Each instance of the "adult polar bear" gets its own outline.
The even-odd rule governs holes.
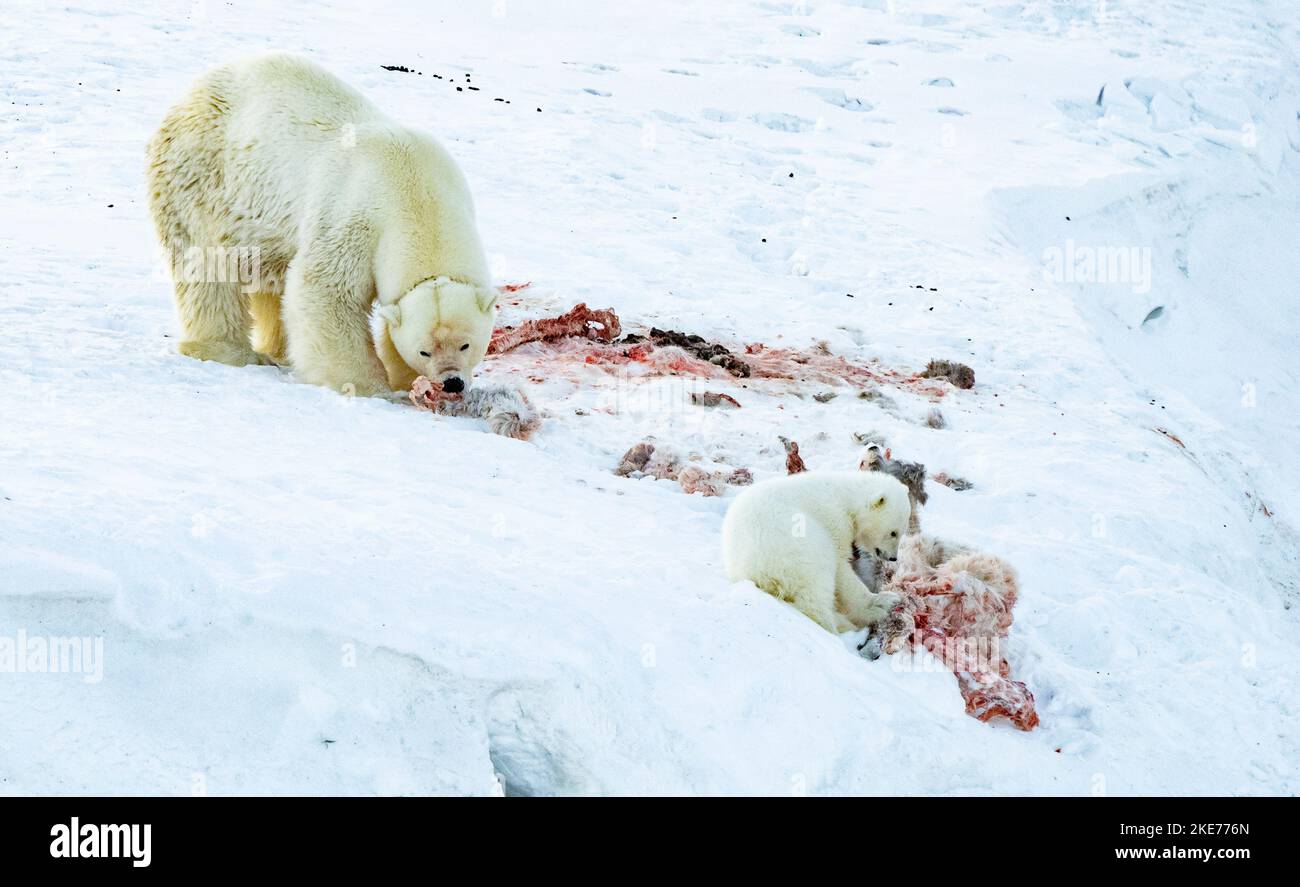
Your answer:
[[[447,391],[461,391],[486,352],[493,325],[495,300],[467,183],[450,155],[434,139],[391,122],[356,91],[308,60],[278,53],[220,67],[205,74],[169,113],[148,147],[149,202],[162,246],[177,258],[194,249],[255,249],[260,271],[253,285],[174,272],[175,295],[183,336],[178,350],[191,357],[236,365],[290,361],[299,378],[350,393],[372,395],[407,389],[418,374],[443,382]],[[382,319],[377,348],[369,317],[377,299]]]
[[[893,592],[872,593],[853,570],[854,549],[895,561],[900,541],[909,526],[910,506],[907,488],[898,480],[881,472],[804,472],[760,483],[742,492],[730,507],[723,522],[723,560],[729,580],[751,580],[759,588],[788,603],[831,632],[865,627],[886,616],[899,599]]]

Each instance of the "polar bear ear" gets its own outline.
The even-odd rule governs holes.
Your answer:
[[[391,327],[395,327],[401,325],[401,309],[400,304],[381,306],[379,313],[385,322]]]
[[[872,502],[871,507],[874,510],[882,509],[886,504],[887,499],[886,495],[882,494]]]
[[[490,313],[496,304],[499,294],[497,290],[493,289],[480,288],[477,295],[477,302],[479,309],[482,313]]]

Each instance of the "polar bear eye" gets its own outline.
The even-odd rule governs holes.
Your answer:
[[[891,538],[897,538],[898,534],[897,531],[891,531]]]
[[[425,351],[420,351],[422,352],[419,352],[421,356],[426,357],[426,358],[431,357],[430,353]]]
[[[460,351],[464,351],[468,349],[469,347],[469,343],[466,343],[461,346]]]

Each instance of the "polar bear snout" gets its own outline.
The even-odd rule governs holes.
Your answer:
[[[875,547],[875,555],[879,558],[891,562],[896,562],[898,559],[896,554],[892,555],[888,555],[879,547]]]
[[[454,374],[446,377],[441,380],[442,387],[445,392],[454,394],[463,392],[466,387],[465,381],[459,376]]]

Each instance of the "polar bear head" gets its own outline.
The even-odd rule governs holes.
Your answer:
[[[893,477],[874,472],[860,476],[855,526],[855,543],[861,549],[888,561],[896,561],[900,542],[909,525],[911,508],[907,487]]]
[[[476,284],[444,278],[437,278],[418,285],[393,304],[381,307],[380,313],[395,348],[411,369],[441,384],[446,392],[457,393],[464,391],[471,382],[473,370],[486,354],[495,320],[496,291]]]

